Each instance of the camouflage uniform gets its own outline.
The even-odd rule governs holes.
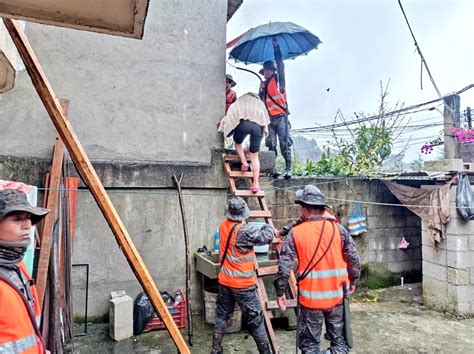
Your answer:
[[[242,310],[243,317],[246,321],[248,330],[256,342],[259,353],[271,353],[267,334],[264,325],[262,308],[257,293],[257,287],[253,286],[243,289],[233,288],[219,284],[219,292],[217,300],[216,321],[214,328],[212,354],[222,353],[222,348],[221,343],[228,321],[233,313],[236,302]],[[273,240],[274,234],[274,229],[268,225],[264,225],[260,227],[252,226],[245,224],[238,231],[235,246],[240,253],[248,253],[256,246],[268,244]]]
[[[303,353],[319,353],[320,338],[323,321],[325,322],[328,335],[331,341],[331,347],[330,349],[332,353],[347,353],[349,350],[343,334],[344,325],[343,318],[343,306],[340,304],[333,308],[325,311],[310,309],[301,306],[299,317],[300,325],[298,337],[299,337],[299,346]],[[291,228],[305,221],[322,220],[323,216],[315,216],[305,219],[301,216],[300,218],[282,229],[281,235],[287,234],[287,237],[283,244],[278,264],[278,270],[274,282],[277,296],[283,296],[288,285],[288,280],[297,256],[296,250]],[[351,284],[356,284],[360,276],[360,260],[354,241],[345,228],[338,224],[340,229],[343,246],[343,257],[347,264],[348,275]]]

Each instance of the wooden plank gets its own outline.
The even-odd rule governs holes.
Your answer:
[[[23,31],[16,21],[4,18],[4,23],[21,57],[34,86],[62,140],[66,146],[77,169],[85,183],[88,187],[111,229],[120,247],[124,253],[133,271],[153,305],[154,309],[159,314],[178,349],[182,353],[191,353],[160,295],[159,291],[133,242],[103,186],[72,127],[66,118],[64,112],[55,96],[54,92],[43,71]]]
[[[271,212],[268,210],[252,210],[250,213],[250,218],[271,218],[272,216]]]
[[[266,309],[270,311],[271,310],[275,310],[279,309],[279,307],[277,301],[268,301],[266,304]],[[296,308],[297,306],[297,300],[295,299],[286,299],[286,307],[289,308]]]
[[[257,280],[258,284],[257,291],[262,307],[264,317],[264,321],[270,345],[273,353],[279,353],[279,348],[274,330],[271,322],[272,312],[265,310],[267,301],[268,303],[268,299],[263,292],[265,288],[262,277]]]
[[[258,201],[261,209],[264,210],[269,210],[268,206],[266,202],[265,198],[261,197],[263,198],[258,198]],[[272,227],[274,227],[274,226],[273,222],[272,217],[268,217],[270,218],[265,218],[265,222],[268,224]]]
[[[48,215],[45,217],[41,234],[41,241],[38,262],[36,280],[36,285],[40,306],[43,306],[44,299],[50,261],[52,243],[53,231],[57,213],[56,208],[57,207],[61,177],[62,165],[64,153],[64,145],[60,137],[58,136],[54,145],[52,166],[50,172],[48,196],[46,207],[49,211]],[[67,103],[63,101],[64,107],[67,111]]]
[[[225,161],[225,154],[222,155],[224,166],[224,168],[227,175],[227,177],[232,194],[233,193],[235,193],[236,189],[235,180],[231,178],[230,177],[231,168],[230,164]]]
[[[261,267],[256,270],[258,278],[259,277],[261,277],[269,275],[273,275],[277,273],[278,269],[278,265],[272,265],[274,266]]]
[[[224,161],[227,162],[231,162],[240,163],[240,159],[238,155],[228,155],[224,154]],[[250,160],[247,156],[247,161],[251,161]]]
[[[236,190],[234,194],[235,196],[246,197],[264,197],[265,195],[264,191],[259,191],[258,193],[254,193],[249,190]]]
[[[251,172],[232,171],[231,171],[230,170],[229,176],[232,178],[253,178],[253,173]]]

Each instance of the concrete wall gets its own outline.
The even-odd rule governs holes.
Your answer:
[[[425,304],[441,310],[461,315],[474,315],[474,221],[464,221],[455,209],[456,186],[452,186],[450,193],[451,220],[447,226],[446,237],[436,249],[428,237],[426,225],[423,224],[422,254],[423,258],[423,292]]]
[[[29,39],[58,97],[71,98],[70,120],[88,155],[95,160],[161,161],[209,163],[211,147],[219,144],[215,123],[224,113],[225,36],[226,30],[227,2],[219,0],[200,1],[180,0],[151,1],[144,36],[142,41],[29,23],[26,31]],[[0,97],[0,150],[2,155],[49,157],[56,133],[26,73],[17,74],[16,87]]]
[[[363,213],[367,216],[368,234],[354,237],[361,255],[363,264],[376,263],[378,267],[383,267],[394,273],[421,271],[421,219],[404,207],[373,205],[375,204],[362,204]],[[264,186],[268,196],[268,202],[273,213],[275,225],[281,227],[298,217],[300,207],[294,204],[294,192],[306,184],[314,184],[326,194],[328,198],[335,198],[349,200],[358,200],[379,203],[399,203],[382,181],[378,180],[339,179],[339,180],[319,178],[296,178],[288,181],[280,180]],[[341,221],[343,225],[347,225],[347,218],[352,212],[352,203],[340,200],[327,199],[333,206],[337,216]],[[399,242],[403,236],[411,244],[407,250],[399,250]]]

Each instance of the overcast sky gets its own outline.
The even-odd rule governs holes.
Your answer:
[[[331,124],[338,109],[349,119],[353,119],[353,112],[374,113],[377,109],[380,80],[385,83],[390,79],[389,100],[392,105],[398,102],[411,105],[437,98],[437,94],[430,82],[427,73],[423,73],[423,91],[420,87],[420,60],[400,9],[396,0],[244,0],[243,4],[228,24],[227,39],[231,40],[250,28],[272,21],[290,21],[306,28],[319,37],[323,43],[307,55],[286,62],[287,90],[293,128],[311,127],[317,124]],[[427,61],[436,83],[443,95],[456,91],[474,82],[474,0],[402,0],[404,8],[421,49]],[[404,161],[410,161],[417,157],[424,138],[436,137],[442,126],[405,134],[404,139],[414,138]],[[228,72],[233,75],[238,84],[235,88],[239,95],[249,91],[257,91],[259,81],[250,74],[228,67]],[[442,122],[442,116],[435,111],[412,114],[411,124],[423,124],[431,122]],[[461,108],[474,105],[474,88],[461,96]],[[321,147],[328,139],[318,135],[316,139]],[[256,65],[248,68],[259,70]]]

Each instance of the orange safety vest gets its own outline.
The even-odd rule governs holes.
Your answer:
[[[235,246],[238,232],[242,225],[238,225],[235,229],[231,238],[226,258],[220,270],[218,277],[219,284],[234,288],[247,288],[255,285],[257,280],[256,276],[254,263],[255,259],[255,254],[253,248],[249,253],[243,254],[239,252]],[[219,232],[219,243],[220,247],[219,252],[219,261],[223,257],[229,235],[236,222],[228,219],[221,224]]]
[[[306,308],[324,310],[330,309],[341,303],[343,298],[343,286],[348,283],[347,263],[343,260],[341,234],[336,223],[328,220],[316,220],[312,221],[307,221],[295,226],[292,230],[294,241],[299,263],[297,271],[297,277],[301,276],[306,269],[311,269],[306,277],[299,281],[299,303]],[[321,240],[318,250],[309,268],[308,267],[319,241],[320,236]],[[325,224],[322,236],[321,235],[323,224]],[[331,244],[331,239],[334,231],[334,237]],[[318,265],[314,266],[317,261],[319,261]]]
[[[44,354],[43,345],[41,339],[37,334],[31,320],[24,302],[16,290],[9,284],[0,279],[0,353]],[[41,311],[35,286],[31,285],[31,290],[34,300],[34,313],[36,322],[38,327],[41,319]],[[25,264],[22,260],[19,264],[20,270],[26,277],[31,283],[32,279],[28,272]]]
[[[279,116],[280,115],[287,114],[287,104],[286,89],[282,94],[278,88],[275,74],[274,74],[268,83],[267,88],[267,93],[264,101],[266,105],[268,112],[271,117]]]

